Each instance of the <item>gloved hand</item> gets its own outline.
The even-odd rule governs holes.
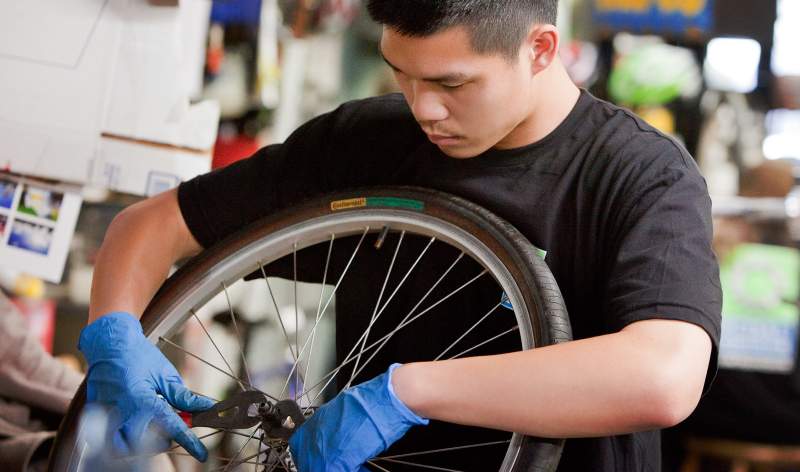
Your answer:
[[[206,448],[190,430],[170,405],[181,410],[191,412],[202,411],[210,408],[215,404],[212,400],[195,394],[185,387],[177,371],[158,349],[145,338],[139,321],[131,314],[115,311],[96,320],[83,329],[79,341],[79,348],[90,364],[87,379],[87,400],[111,406],[118,417],[119,426],[113,429],[113,444],[120,454],[138,453],[149,428],[159,430],[169,438],[174,440],[200,461],[205,461],[208,454]]]
[[[371,380],[344,391],[328,403],[319,408],[291,437],[289,443],[293,459],[299,472],[368,472],[364,464],[401,438],[414,425],[427,425],[429,421],[415,414],[395,395],[391,382],[392,373],[401,364],[393,364],[387,372]]]

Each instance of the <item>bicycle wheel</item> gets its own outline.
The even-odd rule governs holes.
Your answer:
[[[227,383],[226,389],[257,389],[276,399],[290,398],[308,414],[341,389],[383,372],[391,362],[431,361],[528,349],[571,340],[571,331],[561,294],[539,251],[512,226],[481,207],[454,196],[427,189],[400,187],[346,192],[311,200],[261,220],[189,261],[165,282],[144,313],[142,323],[146,336],[168,354],[194,390],[208,394],[189,380],[201,378],[199,367]],[[533,471],[556,470],[564,440],[539,438],[432,421],[426,428],[413,428],[406,437],[368,464],[372,470],[468,470]],[[207,436],[232,438],[209,443],[211,470],[234,470],[239,466],[265,470],[293,470],[286,442],[268,435],[260,425],[251,430],[235,432],[211,431]],[[76,433],[86,394],[82,386],[62,424],[51,455],[50,470],[80,471],[90,445]],[[259,299],[269,300],[271,320],[246,315],[236,300],[236,286],[260,291]],[[192,337],[186,332],[201,332],[211,354],[200,355],[180,343]],[[274,368],[263,367],[267,357],[279,358],[282,367],[280,381],[275,383]],[[298,292],[315,294],[307,314]],[[263,350],[280,344],[280,352],[268,357]],[[257,334],[265,325],[272,335]],[[281,278],[285,290],[276,298]]]

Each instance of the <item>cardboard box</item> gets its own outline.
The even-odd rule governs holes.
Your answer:
[[[163,187],[171,179],[175,183],[208,171],[219,118],[219,107],[213,102],[190,103],[190,98],[198,95],[201,87],[210,2],[201,0],[184,0],[174,7],[155,6],[140,0],[27,0],[21,3],[4,2],[0,7],[0,132],[0,168],[27,175],[72,182],[104,185],[114,190],[143,195]]]

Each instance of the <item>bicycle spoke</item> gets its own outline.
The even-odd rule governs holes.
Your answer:
[[[321,311],[322,303],[329,267],[335,235],[331,233],[331,238],[327,254],[325,267],[323,272],[323,276],[318,303],[318,307],[315,316],[315,322],[310,335],[311,343],[308,357],[306,361],[306,368],[304,378],[307,382],[309,370],[312,364],[314,345],[315,338],[317,327],[322,315]]]
[[[299,330],[300,328],[298,320],[298,309],[297,286],[297,243],[293,242],[293,272],[294,304],[295,326],[295,352],[299,352],[298,343]],[[298,376],[296,372],[295,377],[295,381],[294,400],[297,401],[298,385]]]
[[[148,458],[154,457],[161,454],[167,453],[171,453],[174,451],[183,447],[179,443],[161,452],[152,452],[126,455],[125,457],[120,458],[120,460],[132,460]],[[198,437],[199,440],[205,439],[212,436],[224,433],[226,431],[218,430],[205,435],[203,435]]]
[[[223,429],[219,428],[212,432],[198,437],[200,440],[217,435],[225,433],[228,434],[240,436],[245,438],[250,437],[246,434],[240,433],[236,431],[228,429]],[[176,444],[164,452],[170,452],[184,447],[182,445]],[[143,454],[149,456],[160,454],[161,453],[154,453],[150,454]],[[132,457],[142,456],[143,455],[129,456]]]
[[[394,334],[404,327],[417,319],[454,295],[488,272],[484,269],[482,272],[435,303],[417,315],[409,321],[411,315],[417,308],[421,304],[422,300],[406,315],[397,328],[390,332],[383,342],[371,355],[361,368],[354,376],[357,376],[389,341]],[[432,292],[455,265],[464,255],[463,251],[455,262],[448,269],[448,270],[424,296],[423,300]]]
[[[367,463],[378,469],[383,472],[391,472],[391,471],[379,465],[372,461],[368,461]]]
[[[395,262],[403,241],[406,232],[404,229],[400,234],[397,245],[389,266],[383,285],[381,289],[369,324],[361,341],[361,350],[365,347],[367,341],[372,327],[376,321],[377,317],[377,313],[380,307],[383,296],[391,275]],[[361,354],[359,353],[353,370],[353,374],[357,371],[361,358]],[[344,388],[346,389],[350,387],[354,378],[352,374]]]
[[[504,444],[509,444],[511,440],[506,440],[504,441],[498,441],[459,446],[429,450],[411,453],[407,453],[388,456],[380,456],[374,459],[395,459],[414,456],[445,452],[481,447],[485,447]]]
[[[431,238],[426,246],[409,269],[400,282],[376,316],[376,320],[382,314],[394,297],[436,239],[437,238]],[[352,356],[358,345],[365,336],[367,332],[364,332],[345,357],[345,359],[342,363],[327,374],[316,384],[310,389],[306,389],[305,394],[323,382],[331,375],[335,375],[347,364],[353,360]],[[463,251],[442,275],[433,286],[412,309],[411,314],[418,307],[444,278],[463,256]],[[358,352],[358,356],[375,345],[374,344],[369,347]],[[330,382],[319,392],[323,392]],[[314,400],[309,403],[313,404]]]
[[[450,358],[447,360],[451,360],[462,356],[472,351],[501,337],[511,333],[519,330],[519,325],[512,328],[485,341],[466,350]]]
[[[274,472],[278,465],[279,465],[279,461],[275,460],[272,460],[274,461],[270,464],[267,465],[269,465],[269,469],[266,470],[266,472]],[[269,461],[271,460],[269,456],[267,457],[267,461]]]
[[[259,464],[264,466],[263,472],[272,472],[276,469],[279,464],[279,462],[275,459],[279,454],[276,449],[269,446],[265,449],[260,449],[262,453],[265,457],[262,463],[260,459],[258,460]]]
[[[217,366],[214,365],[209,362],[170,340],[163,337],[159,337],[159,340],[188,355],[194,358],[234,380],[239,381],[236,377],[230,374]],[[255,387],[251,384],[248,384],[249,387],[263,394],[272,400],[279,401],[278,399],[271,395]]]
[[[176,455],[174,456],[195,457],[190,454],[183,452],[166,452],[163,454]],[[244,459],[236,463],[239,464],[259,464],[256,462],[252,462]],[[217,456],[215,457],[209,457],[216,460],[221,461],[227,461],[229,459]],[[216,471],[223,470],[223,468],[228,466],[221,466],[212,470]]]
[[[264,451],[262,450],[263,440],[264,435],[262,430],[262,435],[259,439],[259,443],[257,444],[257,448],[258,454],[255,459],[254,472],[258,472],[261,460],[261,455]]]
[[[364,351],[370,350],[383,341],[383,343],[362,366],[361,369],[362,371],[366,366],[383,346],[385,346],[387,340],[399,331],[414,322],[437,306],[463,289],[488,272],[485,270],[464,284],[453,291],[449,294],[410,319],[401,323],[398,327],[369,346]],[[325,387],[320,390],[323,391],[345,364],[350,362],[355,358],[351,358],[342,363],[339,367],[330,373],[331,377]],[[319,394],[309,403],[313,404],[319,396]]]
[[[327,300],[322,312],[324,316],[329,305],[333,299],[341,283],[351,267],[352,263],[369,231],[370,227],[368,225],[364,230],[359,241],[349,259],[330,296]],[[288,387],[288,383],[291,378],[291,376],[298,367],[299,363],[299,359],[305,351],[309,340],[307,340],[298,356],[290,372],[281,394],[282,396]]]
[[[228,368],[231,374],[235,376],[235,372],[225,357],[216,343],[213,339],[203,323],[198,316],[193,308],[190,312],[194,318],[199,324],[206,335],[218,353],[225,364]],[[240,386],[243,391],[246,389],[240,379],[239,380],[237,376],[237,382]]]
[[[272,472],[276,470],[279,466],[283,466],[283,467],[287,472],[289,469],[283,459],[287,454],[286,450],[280,451],[272,450],[270,456],[269,454],[266,460],[271,464],[269,470],[266,472]]]
[[[396,328],[364,349],[362,352],[368,351],[379,344],[381,344],[378,349],[382,348],[392,336],[430,311],[438,305],[464,288],[479,278],[487,272],[484,270],[475,277],[426,309],[412,318],[408,319],[409,315],[415,310],[419,303],[412,310]],[[354,348],[339,366],[324,376],[320,382],[312,387],[313,388],[330,377],[327,384],[321,391],[324,391],[327,386],[344,366],[356,359],[352,355]],[[368,364],[377,352],[377,350],[362,366],[361,371]],[[423,299],[427,297],[434,287],[423,297]],[[313,404],[318,397],[315,397],[314,401],[310,402]],[[454,263],[450,268],[454,267]]]
[[[238,458],[246,447],[250,442],[257,432],[258,432],[259,428],[255,428],[250,436],[244,443],[240,448],[236,454],[228,465],[222,472],[226,472],[229,468]],[[260,454],[260,446],[259,451],[255,457],[258,457]]]
[[[484,321],[499,308],[503,302],[499,303],[488,312],[479,320],[474,324],[463,334],[443,351],[440,355],[435,358],[434,361],[438,361],[451,349],[467,336]]]
[[[376,320],[381,315],[391,302],[400,289],[436,240],[436,238],[432,237],[418,256],[392,293],[388,298],[386,302],[376,316]],[[311,389],[305,389],[304,395],[306,395],[317,386],[324,382],[330,375],[334,375],[341,369],[335,369],[324,376]],[[345,362],[339,365],[342,366],[349,360],[361,338],[355,342],[356,344],[345,357]],[[320,392],[324,392],[324,387]],[[314,404],[313,400],[310,404]],[[362,337],[365,335],[362,332]],[[459,257],[456,262],[461,258]]]
[[[291,470],[287,461],[285,460],[288,455],[288,450],[284,450],[284,451],[276,455],[281,466],[282,465],[283,466],[286,472],[290,472]],[[278,464],[276,462],[276,468]]]
[[[230,298],[226,284],[223,281],[222,285],[229,308],[230,314],[234,328],[236,337],[238,343],[243,364],[243,368],[245,372],[245,376],[249,384],[252,385],[252,380],[250,376],[249,369],[246,359],[246,354],[244,351],[241,335],[233,308],[231,303]]]
[[[198,436],[198,440],[200,440],[220,434],[227,432],[225,431],[220,429],[207,434],[206,435]],[[175,444],[177,445],[173,446],[167,450],[167,452],[175,450],[184,447],[179,444]]]
[[[235,465],[246,464],[251,464],[251,460],[259,456],[261,452],[248,456],[241,459],[237,461]],[[213,469],[209,472],[218,472],[227,470],[231,465],[233,463],[231,459],[221,458],[221,460],[228,461],[228,464]]]
[[[383,461],[405,465],[432,470],[435,470],[447,472],[463,472],[463,471],[455,469],[446,468],[428,465],[399,460],[393,459],[385,459],[377,458],[374,460],[379,461],[377,460]]]
[[[282,330],[284,337],[291,354],[294,361],[297,362],[298,355],[295,352],[290,341],[279,309],[277,303],[276,299],[273,292],[264,268],[263,264],[259,261],[259,267],[264,279],[266,284],[275,309],[275,312]]]

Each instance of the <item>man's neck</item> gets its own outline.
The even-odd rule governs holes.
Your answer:
[[[577,102],[580,95],[580,90],[571,80],[561,62],[557,59],[551,65],[536,76],[532,85],[535,89],[536,102],[532,107],[528,117],[517,126],[497,147],[501,149],[508,149],[520,147],[538,142],[554,131],[568,116]]]

